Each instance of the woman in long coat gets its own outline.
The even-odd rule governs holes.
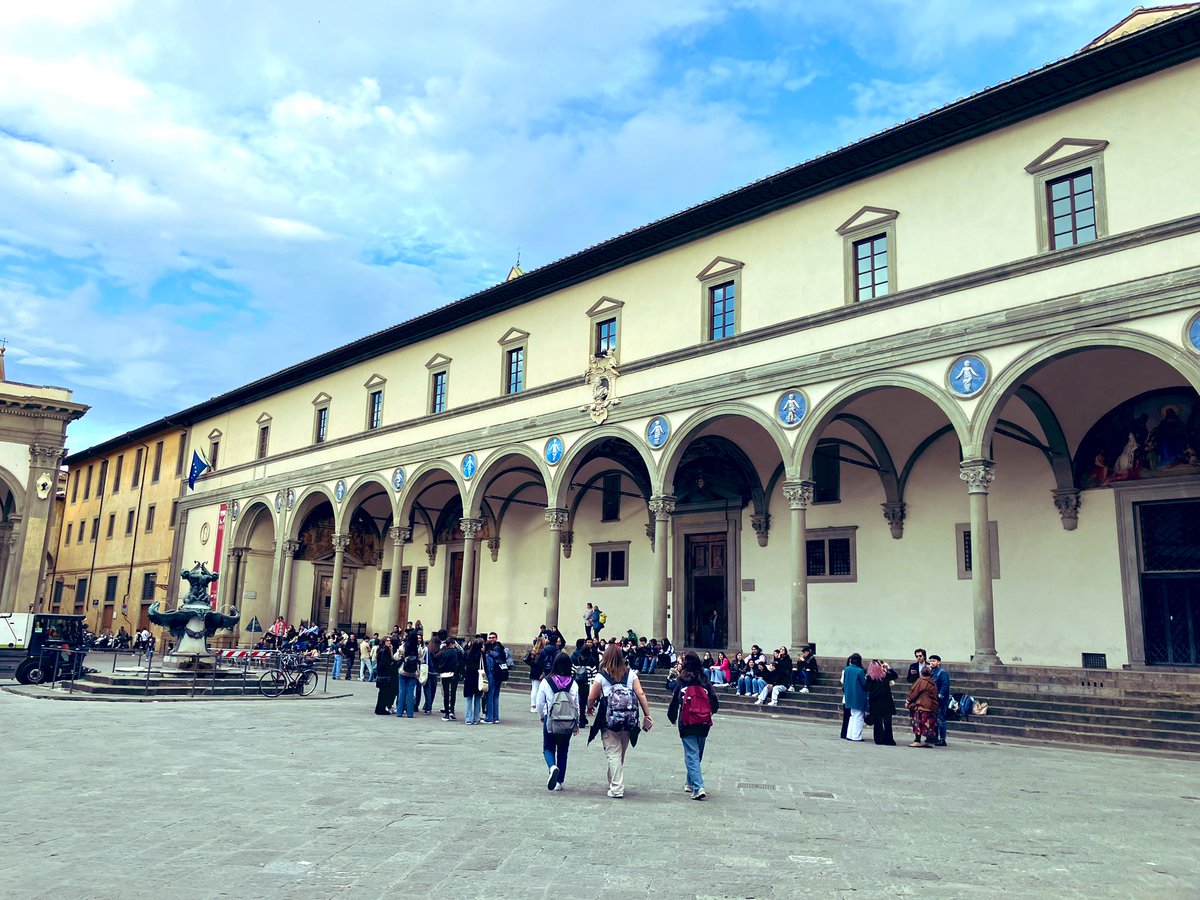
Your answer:
[[[375,711],[375,715],[386,715],[395,702],[397,695],[397,679],[395,663],[393,659],[391,637],[385,639],[376,654],[376,673],[377,701]]]
[[[481,670],[486,671],[483,660],[484,644],[482,639],[477,638],[472,641],[467,652],[464,670],[463,691],[466,702],[466,711],[465,724],[470,725],[480,724],[481,714],[483,693],[480,689],[479,679]]]
[[[896,746],[892,728],[892,717],[897,713],[890,685],[899,678],[897,672],[878,660],[872,660],[867,670],[866,686],[868,698],[868,711],[873,723],[874,744]]]
[[[938,704],[937,689],[933,681],[931,667],[925,665],[920,670],[921,674],[908,693],[906,704],[911,714],[914,740],[909,747],[931,747],[936,733]]]

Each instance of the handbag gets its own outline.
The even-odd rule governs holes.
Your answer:
[[[422,686],[428,681],[429,673],[429,667],[427,663],[422,662],[419,666],[418,671],[418,681]]]
[[[481,665],[478,671],[478,689],[480,693],[486,693],[489,689],[489,685],[485,667],[481,663]]]

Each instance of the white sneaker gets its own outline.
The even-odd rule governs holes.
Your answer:
[[[806,693],[804,694],[810,693],[809,688],[807,687],[802,687],[799,692],[802,693]]]
[[[558,783],[557,779],[559,771],[557,766],[550,767],[547,782],[547,790],[554,791]]]
[[[684,792],[692,793],[693,791],[693,787],[689,784],[685,784],[683,788]]]
[[[778,706],[778,701],[776,700],[771,700],[768,705],[774,707]]]
[[[693,793],[692,798],[694,800],[706,800],[707,795],[703,788],[701,788]]]
[[[563,786],[561,783],[557,784],[553,790],[559,792],[563,791]]]
[[[614,799],[623,799],[623,794],[615,794],[610,788],[607,793],[607,796]]]
[[[536,705],[531,705],[530,709],[531,713],[536,713],[537,709]]]
[[[754,705],[761,705],[763,701],[761,699],[757,699],[754,701]]]

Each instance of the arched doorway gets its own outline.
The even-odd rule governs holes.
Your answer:
[[[462,608],[464,546],[462,525],[463,492],[453,471],[444,464],[436,463],[420,467],[410,478],[402,503],[400,521],[410,532],[410,539],[418,558],[413,575],[413,595],[409,608],[409,619],[421,619],[427,633],[436,628],[444,628],[454,635],[458,633]],[[477,554],[473,564],[478,565]]]
[[[10,573],[15,571],[20,560],[13,557],[13,534],[20,517],[19,496],[16,479],[4,469],[0,467],[0,609],[7,609]]]
[[[239,607],[238,639],[240,643],[249,644],[261,639],[263,633],[248,631],[251,621],[256,620],[264,633],[274,620],[276,606],[274,593],[275,523],[271,510],[265,501],[249,503],[240,513],[235,539],[230,548],[232,581],[226,594],[229,604]]]

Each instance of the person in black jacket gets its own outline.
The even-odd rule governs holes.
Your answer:
[[[779,695],[790,687],[793,664],[786,647],[782,647],[774,652],[774,660],[767,668],[767,677],[766,684],[761,690],[754,704],[762,705],[770,693],[771,699],[768,705],[777,707]]]
[[[927,658],[926,651],[921,648],[917,648],[914,652],[915,662],[910,664],[907,676],[908,683],[913,684],[921,677],[920,671],[923,666],[927,665]]]
[[[718,711],[719,702],[698,655],[689,650],[682,659],[682,670],[675,686],[668,712],[668,719],[673,724],[677,724],[684,751],[684,759],[687,778],[684,789],[691,793],[693,800],[706,800],[701,768],[707,736],[712,725],[712,714]]]
[[[448,637],[436,660],[443,691],[443,721],[456,720],[455,709],[457,696],[458,678],[458,672],[461,661],[461,655],[454,638]]]
[[[802,656],[796,667],[797,680],[801,683],[800,693],[809,693],[810,686],[815,683],[819,673],[819,668],[815,654],[811,645],[806,645],[802,650]]]
[[[393,659],[391,638],[385,638],[382,646],[376,652],[376,675],[377,701],[375,709],[375,715],[388,715],[397,695],[397,685],[395,664]]]
[[[868,699],[868,712],[872,719],[874,743],[878,745],[896,746],[892,729],[892,717],[897,713],[891,690],[892,683],[898,679],[898,673],[885,663],[873,659],[866,672],[866,687]]]

